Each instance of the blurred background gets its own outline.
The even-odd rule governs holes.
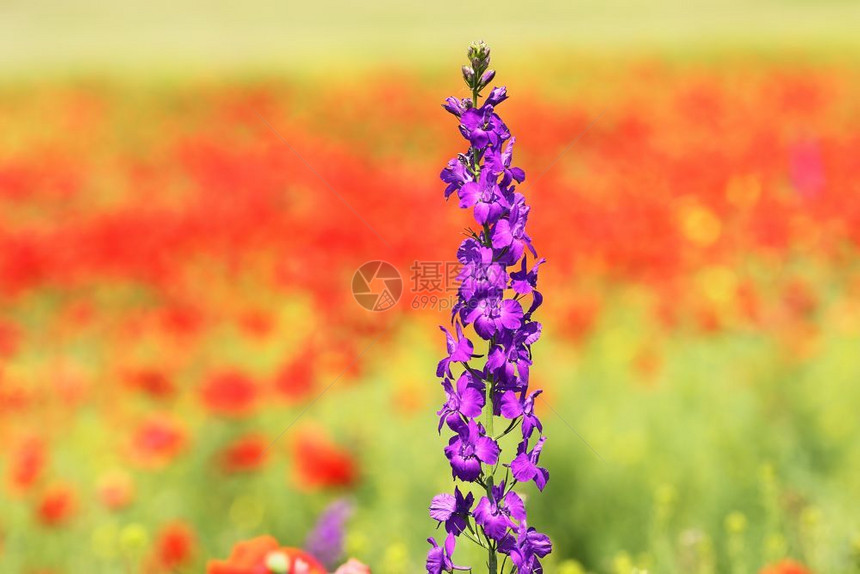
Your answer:
[[[555,540],[548,573],[860,573],[860,421],[860,259],[860,187],[856,178],[860,144],[860,3],[846,1],[548,2],[313,2],[42,2],[6,0],[0,6],[0,572],[12,573],[201,572],[208,558],[226,556],[238,541],[269,533],[285,545],[302,547],[323,510],[345,499],[351,508],[344,549],[384,574],[420,573],[433,525],[426,506],[451,480],[434,416],[443,395],[434,374],[445,345],[437,326],[447,322],[449,296],[415,280],[415,262],[452,262],[469,215],[444,200],[438,171],[466,145],[440,104],[448,95],[467,96],[460,74],[468,42],[484,38],[493,48],[493,66],[512,97],[499,110],[517,139],[515,162],[526,170],[531,236],[548,263],[542,271],[544,337],[536,346],[532,382],[544,390],[545,462],[553,478],[542,495],[528,490],[531,522]],[[356,303],[350,289],[353,272],[370,259],[390,261],[403,275],[404,291],[394,309],[370,313]]]

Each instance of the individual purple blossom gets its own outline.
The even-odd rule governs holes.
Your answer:
[[[484,427],[472,419],[468,422],[457,425],[458,434],[451,438],[448,445],[444,450],[446,455],[450,462],[453,476],[467,482],[473,481],[481,475],[481,464],[495,465],[500,451],[498,444],[491,438],[486,436]]]
[[[474,500],[474,496],[471,492],[464,496],[458,487],[455,487],[455,491],[454,495],[447,493],[440,494],[434,497],[429,508],[431,518],[440,522],[444,522],[446,531],[455,535],[459,535],[467,526],[466,519],[471,511]]]
[[[463,332],[460,323],[456,323],[456,338],[445,328],[440,326],[440,329],[445,333],[447,342],[448,356],[442,359],[438,364],[436,373],[439,378],[447,374],[448,377],[452,377],[450,366],[450,362],[457,362],[464,363],[470,359],[474,350],[473,345],[469,339],[463,336]]]
[[[503,292],[508,282],[508,276],[504,266],[493,261],[493,250],[489,247],[484,246],[472,238],[467,238],[461,244],[458,250],[457,257],[462,266],[457,278],[460,283],[459,293],[466,300],[473,299],[482,293]]]
[[[496,149],[491,150],[487,155],[485,165],[488,170],[495,175],[502,175],[502,179],[499,183],[500,187],[507,188],[514,181],[521,184],[525,179],[525,172],[520,168],[511,166],[513,148],[516,138],[512,137],[506,144],[504,151]]]
[[[440,174],[442,181],[448,184],[445,191],[446,200],[452,193],[457,192],[465,184],[472,181],[472,176],[461,158],[450,159],[447,165]]]
[[[522,401],[513,391],[506,391],[502,396],[500,402],[500,412],[503,417],[511,420],[521,416],[523,417],[522,424],[522,435],[525,440],[529,439],[535,427],[540,432],[542,432],[542,424],[538,417],[534,414],[534,404],[535,398],[541,394],[543,390],[536,390],[531,393]]]
[[[530,369],[532,362],[531,357],[530,346],[540,338],[541,330],[541,324],[537,322],[527,322],[518,331],[505,330],[496,339],[496,343],[491,349],[486,362],[487,370],[493,374],[504,389],[523,389],[528,386]]]
[[[504,250],[504,254],[498,258],[508,264],[515,264],[523,254],[525,248],[527,247],[535,254],[529,236],[524,232],[530,208],[525,204],[524,197],[520,194],[515,194],[515,200],[508,217],[499,219],[493,228],[491,238],[493,248],[497,250]]]
[[[510,287],[517,293],[521,295],[527,295],[533,293],[537,286],[538,269],[546,260],[543,258],[538,259],[530,270],[527,270],[527,257],[523,257],[520,270],[510,273]]]
[[[471,108],[462,113],[460,129],[461,133],[475,148],[480,149],[485,147],[489,144],[494,146],[511,136],[507,127],[495,112],[492,105],[486,104],[479,109]]]
[[[475,331],[481,338],[489,340],[500,331],[504,329],[517,329],[522,325],[523,309],[519,302],[513,299],[503,299],[498,296],[489,296],[484,298],[476,299],[460,313],[466,324],[474,324]]]
[[[448,97],[443,105],[444,109],[459,118],[465,111],[471,107],[471,102],[468,98],[460,99],[452,97]]]
[[[433,546],[428,552],[426,563],[426,568],[427,574],[440,574],[443,572],[449,573],[456,569],[461,570],[464,568],[453,565],[452,557],[456,544],[455,534],[449,533],[446,538],[443,546],[439,546],[433,537],[426,539]]]
[[[518,449],[518,454],[510,464],[510,468],[513,476],[520,482],[527,482],[533,479],[538,489],[542,491],[546,484],[549,478],[549,473],[547,469],[538,466],[539,459],[546,437],[540,437],[531,451],[527,451],[527,440],[522,441]]]
[[[461,424],[463,417],[474,418],[481,414],[485,401],[483,390],[483,382],[475,378],[470,372],[465,372],[458,378],[455,388],[447,378],[442,384],[447,396],[447,401],[437,413],[440,417],[439,424],[440,432],[446,421],[452,429],[457,430]]]
[[[478,503],[473,512],[476,524],[482,526],[486,535],[498,542],[504,538],[509,528],[517,527],[513,520],[522,521],[526,519],[525,507],[521,498],[512,489],[505,494],[505,483],[501,482],[500,484],[492,487],[492,499],[485,496]]]
[[[344,542],[346,522],[352,514],[353,506],[347,499],[339,499],[330,504],[323,512],[308,537],[304,548],[329,569],[334,569],[343,557],[344,551]]]
[[[508,554],[516,568],[517,574],[543,574],[543,569],[539,559],[544,557],[552,551],[552,544],[548,536],[527,525],[524,519],[518,526],[516,539],[509,535],[499,545],[500,552]]]
[[[494,175],[486,170],[481,173],[478,181],[468,181],[459,188],[458,195],[460,200],[459,204],[461,208],[474,207],[474,217],[479,224],[494,223],[499,220],[507,205],[506,199],[502,194]]]

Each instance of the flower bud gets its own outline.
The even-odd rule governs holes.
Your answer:
[[[490,93],[487,99],[487,103],[491,105],[496,106],[508,98],[505,86],[494,88]]]
[[[495,76],[495,70],[488,70],[481,75],[480,82],[481,86],[485,86],[491,82]]]
[[[460,99],[452,97],[448,97],[443,105],[444,109],[459,118],[464,110],[465,111]]]
[[[462,66],[462,72],[464,80],[471,86],[474,80],[475,73],[473,69],[469,66]]]

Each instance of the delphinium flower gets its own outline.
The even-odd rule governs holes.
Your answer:
[[[429,574],[473,569],[455,564],[453,556],[460,536],[486,549],[488,572],[542,573],[540,560],[552,551],[550,538],[528,525],[524,499],[513,490],[518,484],[533,481],[542,492],[550,476],[538,463],[545,441],[543,427],[533,408],[540,391],[529,391],[529,374],[532,363],[532,346],[541,336],[541,325],[532,318],[543,299],[537,290],[538,270],[545,260],[538,257],[525,228],[530,208],[516,186],[526,180],[524,170],[512,165],[515,140],[495,109],[509,97],[505,87],[494,87],[481,105],[481,94],[496,75],[489,67],[490,49],[481,41],[468,47],[469,64],[463,67],[463,76],[471,92],[471,98],[448,98],[442,107],[459,119],[459,131],[469,143],[469,149],[448,162],[441,174],[446,199],[456,195],[460,207],[471,211],[477,230],[470,230],[456,253],[460,265],[458,299],[452,314],[452,329],[444,328],[448,352],[436,368],[446,397],[440,410],[438,428],[453,431],[445,450],[455,482],[454,492],[435,495],[430,506],[430,515],[447,533],[441,545],[432,537],[426,565]],[[517,433],[517,451],[502,453],[498,440],[511,433]],[[486,346],[478,350],[467,332],[469,327]],[[503,418],[504,430],[495,434],[495,417]]]
[[[338,499],[329,505],[320,516],[315,526],[309,534],[304,548],[322,563],[330,569],[334,568],[344,555],[344,542],[346,523],[352,513],[352,505],[347,499]]]

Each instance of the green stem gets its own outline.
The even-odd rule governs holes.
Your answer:
[[[497,574],[498,572],[497,557],[494,549],[491,548],[489,551],[488,560],[489,574]]]
[[[494,416],[493,411],[493,383],[492,378],[487,380],[486,389],[485,406],[486,410],[485,415],[485,424],[486,428],[485,431],[487,436],[492,437],[493,435]]]

